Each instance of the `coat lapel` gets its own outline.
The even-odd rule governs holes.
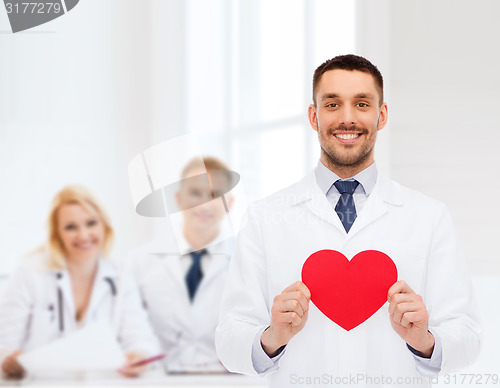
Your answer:
[[[167,254],[163,256],[160,260],[164,261],[164,264],[168,273],[172,274],[174,281],[176,281],[181,289],[185,289],[185,294],[188,298],[188,294],[186,285],[185,274],[181,264],[181,257],[178,253],[176,254]]]
[[[382,199],[378,193],[373,192],[368,198],[364,206],[361,211],[357,216],[348,234],[348,237],[352,237],[369,225],[384,215],[389,211],[389,206]]]
[[[87,311],[84,319],[86,320],[97,309],[99,305],[108,295],[112,295],[113,290],[112,289],[114,286],[115,292],[119,292],[116,289],[117,286],[116,271],[113,266],[112,263],[100,258],[98,266],[98,271],[95,278],[92,290],[91,297]]]
[[[173,236],[166,233],[164,236],[156,238],[150,245],[147,250],[147,254],[151,255],[159,264],[158,268],[171,274],[178,286],[179,287],[185,287],[184,271],[183,271],[180,260],[181,260],[180,254],[181,248],[179,247],[179,243]],[[156,262],[153,268],[157,268]],[[187,289],[186,294],[187,296]]]
[[[293,205],[301,204],[302,202],[309,211],[322,220],[330,224],[336,228],[345,235],[345,230],[338,216],[325,196],[321,191],[316,181],[315,175],[313,170],[300,181],[292,189],[295,195],[290,196],[295,199]]]
[[[213,279],[217,277],[221,271],[227,270],[229,263],[229,259],[228,255],[232,250],[234,244],[234,240],[233,238],[221,241],[217,244],[208,248],[209,253],[212,257],[212,261],[208,267],[207,271],[204,275],[200,284],[200,288],[210,283]]]
[[[404,202],[402,189],[399,185],[380,174],[378,175],[376,184],[373,190],[362,209],[359,213],[348,234],[346,234],[345,230],[337,214],[317,184],[313,171],[293,187],[291,197],[296,199],[290,204],[295,205],[303,203],[311,213],[335,227],[348,238],[352,237],[369,225],[386,214],[394,206],[402,206]]]
[[[72,323],[75,319],[75,308],[74,301],[69,274],[67,270],[59,270],[54,273],[55,277],[56,275],[57,293],[61,292],[62,296],[62,306],[60,305],[61,301],[57,303],[59,309],[62,309],[63,317],[65,321],[64,324],[66,324],[66,320],[70,317]],[[62,311],[58,311],[57,314],[59,315]]]
[[[362,209],[357,216],[347,237],[352,237],[369,225],[385,215],[387,213],[395,206],[402,206],[404,202],[400,186],[395,183],[384,176],[379,174],[377,178],[377,182],[373,190]]]

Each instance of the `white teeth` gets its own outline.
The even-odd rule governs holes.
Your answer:
[[[345,140],[350,140],[358,137],[360,135],[358,134],[336,134],[335,136],[338,138]]]
[[[90,243],[84,243],[80,244],[77,244],[77,247],[81,249],[85,249],[90,247],[94,244]]]

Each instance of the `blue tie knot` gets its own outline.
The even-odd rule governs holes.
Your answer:
[[[189,252],[191,257],[192,257],[193,261],[196,265],[199,265],[202,257],[204,255],[208,252],[207,251],[206,249],[201,249],[203,250]]]
[[[347,181],[337,180],[334,184],[340,194],[347,194],[352,195],[359,184],[359,182],[355,180],[349,181]]]

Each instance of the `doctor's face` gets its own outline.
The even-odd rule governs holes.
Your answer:
[[[387,104],[381,103],[379,93],[372,75],[364,72],[335,69],[325,72],[320,79],[315,97],[315,103],[309,107],[308,113],[311,126],[317,132],[321,148],[321,160],[324,165],[335,171],[344,168],[354,169],[359,172],[373,163],[374,159],[374,148],[377,132],[385,126],[387,119]]]
[[[182,210],[185,223],[188,227],[204,229],[202,228],[218,227],[224,218],[226,211],[221,196],[226,193],[229,186],[227,179],[223,174],[212,174],[208,171],[208,176],[204,169],[198,169],[196,168],[188,172],[188,177],[182,181],[179,192],[177,194],[177,202],[180,209]],[[232,199],[228,198],[228,207],[233,200]]]
[[[58,234],[66,255],[66,260],[96,259],[100,255],[105,235],[105,229],[102,221],[97,213],[77,203],[63,204],[58,210],[57,219],[57,226]]]

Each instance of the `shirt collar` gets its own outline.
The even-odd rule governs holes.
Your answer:
[[[100,257],[98,260],[98,266],[96,276],[96,278],[116,278],[118,274],[116,270],[115,265],[112,260],[113,259]],[[67,277],[69,273],[67,267],[62,269],[50,269],[50,271],[56,274],[66,274]]]
[[[319,160],[315,172],[316,180],[319,187],[325,196],[326,195],[334,183],[341,178],[339,176],[329,169]],[[376,183],[378,174],[378,170],[375,162],[368,167],[357,174],[353,177],[344,180],[352,180],[354,179],[358,181],[364,190],[366,196],[370,195]]]
[[[219,235],[213,240],[203,248],[210,254],[214,254],[224,252],[223,247],[225,240],[223,234],[219,232]],[[178,236],[177,239],[180,255],[187,255],[195,250],[189,245],[183,233],[182,235]]]

